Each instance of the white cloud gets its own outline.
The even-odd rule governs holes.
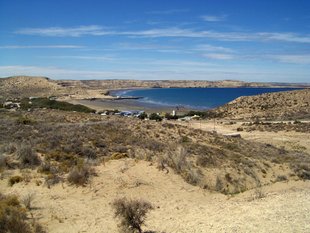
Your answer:
[[[302,55],[290,55],[292,54],[287,55],[283,54],[285,55],[267,55],[268,58],[284,63],[302,64],[309,64],[310,66],[310,54]]]
[[[96,60],[109,61],[116,60],[112,57],[106,56],[50,56],[47,58],[62,59],[71,59],[88,60]]]
[[[179,69],[175,70],[172,69],[168,70],[155,69],[151,70],[139,70],[117,71],[101,71],[69,69],[64,69],[56,67],[19,66],[0,66],[0,77],[4,77],[16,75],[46,76],[55,79],[129,79],[152,80],[188,80],[190,76],[190,80],[220,80],[229,79],[253,81],[271,81],[269,80],[284,82],[307,82],[308,78],[308,75],[303,73],[297,72],[292,73],[283,71],[281,72],[271,72],[265,71],[249,70],[242,68],[235,69],[237,68],[222,67],[207,69],[192,69],[179,71]]]
[[[216,51],[220,52],[231,53],[235,51],[232,49],[220,46],[215,46],[208,44],[200,44],[199,46],[198,44],[194,50],[201,51],[212,51],[210,52]]]
[[[30,35],[44,36],[59,37],[76,37],[89,35],[94,36],[104,36],[113,35],[135,37],[155,38],[160,37],[173,37],[204,38],[208,38],[216,40],[225,41],[280,41],[287,42],[306,43],[310,43],[310,35],[301,35],[289,32],[285,33],[271,32],[258,32],[254,33],[236,32],[222,32],[206,30],[196,30],[189,28],[181,28],[177,27],[167,28],[157,28],[145,30],[129,31],[115,31],[107,30],[101,26],[95,25],[89,26],[82,26],[71,28],[56,27],[48,28],[27,28],[18,30],[15,32],[19,34]]]
[[[231,54],[219,53],[206,53],[208,54],[203,54],[204,57],[213,59],[222,60],[230,60],[235,58],[235,56]]]
[[[279,33],[275,32],[271,33],[261,32],[255,34],[262,40],[272,40],[276,41],[293,42],[306,43],[310,43],[310,35],[302,36],[299,35],[294,33]]]
[[[0,46],[0,49],[63,49],[80,48],[85,48],[84,46],[70,45],[6,45],[4,46]]]
[[[150,11],[146,13],[149,14],[155,14],[164,15],[168,15],[172,14],[181,13],[187,12],[190,10],[188,9],[169,9],[171,10],[166,10]]]
[[[96,25],[90,25],[88,26],[82,26],[70,28],[57,27],[43,28],[27,28],[21,29],[16,31],[17,34],[32,35],[44,36],[63,37],[77,37],[87,35],[99,36],[108,35],[112,33],[113,32],[105,31],[103,27]]]
[[[210,22],[216,22],[223,21],[225,20],[227,16],[225,15],[218,16],[214,15],[204,15],[200,17],[205,21]]]

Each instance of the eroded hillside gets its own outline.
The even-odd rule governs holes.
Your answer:
[[[287,120],[310,119],[310,89],[305,89],[303,90],[287,91],[283,92],[269,93],[253,96],[240,97],[212,111],[214,113],[218,116],[224,118],[235,119],[270,120]]]

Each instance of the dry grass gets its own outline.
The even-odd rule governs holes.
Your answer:
[[[10,144],[15,145],[20,145],[14,153],[14,147],[5,150],[13,153],[6,153],[7,159],[14,164],[14,155],[16,154],[22,167],[37,167],[42,158],[43,163],[39,168],[40,172],[46,175],[46,182],[49,188],[53,183],[61,181],[70,173],[67,177],[74,183],[83,185],[87,182],[90,172],[81,168],[76,168],[79,164],[91,159],[96,164],[110,159],[133,158],[151,161],[158,161],[158,168],[167,172],[169,167],[191,184],[226,193],[236,193],[257,187],[257,180],[262,184],[281,181],[277,179],[270,179],[271,175],[277,177],[283,174],[272,168],[282,165],[289,166],[287,173],[292,173],[301,179],[309,179],[310,168],[306,165],[310,162],[309,154],[291,152],[268,145],[247,141],[240,138],[230,138],[183,126],[151,121],[142,121],[138,119],[122,118],[115,116],[103,118],[100,122],[95,115],[96,122],[89,119],[93,116],[80,113],[69,113],[71,124],[66,117],[62,120],[57,116],[58,111],[46,110],[38,110],[33,112],[21,112],[11,113],[6,111],[0,112],[0,129],[3,133],[0,137],[0,144],[3,148]],[[15,119],[25,114],[35,120],[36,124],[29,125],[17,124]],[[219,190],[216,178],[219,174],[224,174],[220,177],[223,188]],[[296,178],[287,175],[288,180]],[[228,172],[230,178],[224,177]],[[37,153],[41,153],[40,160]],[[54,123],[56,118],[59,123]],[[25,138],[30,140],[25,142]]]

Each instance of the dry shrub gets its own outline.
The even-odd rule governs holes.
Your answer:
[[[278,175],[276,179],[276,182],[287,181],[288,180],[287,176],[283,175]]]
[[[29,193],[23,197],[22,202],[27,209],[30,210],[32,207],[32,203],[35,197],[35,193]]]
[[[27,217],[25,212],[21,207],[19,202],[16,196],[5,196],[1,194],[0,195],[0,232],[25,233],[30,233],[31,231],[30,225],[26,222]]]
[[[97,157],[96,151],[92,148],[90,147],[85,147],[84,149],[83,147],[80,154],[84,157],[87,157],[89,159],[96,159]]]
[[[47,232],[42,225],[38,224],[39,223],[34,222],[33,227],[33,232],[36,233],[46,233]]]
[[[265,197],[266,197],[266,195],[262,189],[262,188],[263,187],[259,186],[256,188],[255,189],[253,197],[253,200],[257,199],[261,199]]]
[[[45,184],[46,184],[49,189],[51,185],[54,185],[64,180],[63,179],[60,175],[61,175],[58,167],[57,167],[53,165],[48,161],[47,161],[43,163],[42,163],[40,167],[38,168],[38,172],[43,173],[47,175],[45,178]],[[64,165],[64,161],[63,163],[60,165]]]
[[[4,155],[0,155],[0,171],[5,168],[7,167],[7,163],[8,157]]]
[[[116,199],[113,203],[112,205],[114,209],[115,217],[119,217],[121,221],[119,225],[120,231],[120,232],[131,233],[137,232],[141,233],[143,232],[141,227],[144,225],[146,219],[146,215],[148,211],[153,209],[153,207],[149,202],[141,200],[127,200],[126,198],[122,198],[120,199]]]
[[[208,167],[215,166],[216,164],[216,160],[215,156],[208,154],[199,154],[196,159],[196,165],[202,167]]]
[[[160,170],[166,170],[168,174],[168,172],[167,165],[173,169],[184,178],[184,180],[190,184],[195,185],[196,185],[200,184],[202,179],[203,175],[200,170],[194,167],[194,165],[190,163],[187,159],[189,156],[187,152],[183,147],[178,147],[175,153],[167,152],[164,156],[160,156],[159,155],[157,168]]]
[[[12,143],[10,143],[1,148],[1,151],[4,153],[11,154],[15,152],[16,150],[16,146]]]
[[[181,174],[187,169],[189,165],[187,159],[187,155],[188,157],[187,151],[182,147],[180,147],[176,150],[178,151],[174,154],[168,154],[169,158],[168,162],[169,166],[175,169],[177,173]]]
[[[25,208],[22,208],[18,199],[15,195],[8,195],[6,196],[0,193],[0,232],[3,233],[44,233],[46,232],[43,227],[39,224],[33,218],[31,224],[28,221],[26,210]]]
[[[21,176],[12,176],[14,177],[10,177],[10,179],[8,181],[9,185],[12,186],[15,184],[20,182],[24,180],[23,179]]]
[[[39,165],[41,161],[40,160],[37,154],[35,153],[30,145],[26,144],[23,143],[17,150],[17,157],[19,158],[22,165],[23,166],[32,166]]]
[[[223,182],[219,176],[217,176],[216,180],[215,189],[216,191],[221,192],[223,191],[224,186]]]
[[[86,184],[91,176],[92,175],[94,175],[94,170],[89,165],[81,164],[83,165],[78,165],[72,168],[72,169],[69,173],[67,179],[71,184],[80,185],[82,186]]]
[[[199,169],[195,169],[191,167],[189,167],[188,170],[185,171],[182,175],[186,182],[193,185],[197,185],[201,184],[201,182],[203,175]]]
[[[126,153],[122,153],[116,152],[117,153],[113,153],[110,157],[109,159],[113,160],[117,160],[121,159],[128,158],[128,155]]]

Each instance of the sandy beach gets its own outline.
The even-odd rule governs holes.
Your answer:
[[[169,112],[171,113],[172,111],[177,109],[177,106],[168,106],[150,103],[138,102],[140,101],[127,99],[119,100],[112,97],[112,98],[99,99],[93,100],[81,99],[67,100],[65,101],[74,104],[81,104],[96,110],[98,111],[107,110],[115,110],[115,109],[123,111],[128,110],[142,110],[148,113],[157,112]],[[182,108],[178,107],[178,112],[182,114],[191,110],[193,109],[186,108]]]

